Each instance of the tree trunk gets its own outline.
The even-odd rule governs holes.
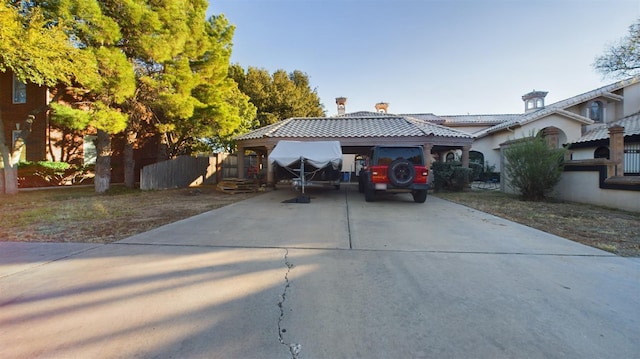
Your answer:
[[[0,112],[0,147],[1,157],[0,164],[2,172],[0,174],[2,185],[0,194],[18,194],[17,168],[17,165],[12,164],[11,159],[11,154],[7,145],[4,130],[4,123]]]
[[[128,128],[125,134],[124,157],[124,183],[127,188],[135,188],[135,163],[133,151],[133,146],[135,142],[137,136],[136,132]]]
[[[102,130],[98,130],[97,133],[96,149],[97,153],[97,157],[95,167],[95,173],[94,184],[95,192],[100,193],[104,193],[109,189],[111,176],[111,170],[110,166],[111,158],[111,138],[110,134]]]

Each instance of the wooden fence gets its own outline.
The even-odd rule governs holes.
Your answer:
[[[202,157],[182,156],[166,161],[160,162],[143,167],[141,172],[140,187],[143,190],[150,190],[174,188],[183,188],[205,184],[215,184],[223,178],[229,177],[223,173],[223,163],[228,156],[225,154],[216,154],[215,156],[207,157]]]

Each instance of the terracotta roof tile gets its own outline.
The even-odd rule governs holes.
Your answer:
[[[426,136],[431,135],[443,137],[472,138],[469,134],[422,120],[403,116],[370,112],[360,112],[333,117],[299,118],[291,118],[236,137],[235,140],[245,140],[265,137],[290,138],[304,138],[319,137],[342,138],[393,137]]]
[[[585,133],[582,137],[572,143],[581,143],[601,140],[609,138],[608,128],[616,125],[624,127],[624,136],[640,135],[640,113],[636,113],[636,114],[628,116],[619,120],[610,123],[604,124],[597,128],[591,130]]]

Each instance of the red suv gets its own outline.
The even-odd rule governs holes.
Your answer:
[[[359,175],[359,191],[364,193],[366,202],[374,201],[376,192],[407,193],[411,193],[415,202],[424,203],[427,197],[428,183],[428,170],[425,166],[424,150],[422,146],[377,146],[372,148]]]

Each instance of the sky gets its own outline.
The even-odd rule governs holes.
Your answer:
[[[308,75],[311,88],[316,90],[328,116],[337,114],[336,97],[347,97],[346,112],[375,111],[375,103],[389,102],[389,113],[433,113],[437,115],[497,114],[525,112],[521,96],[533,90],[549,92],[544,102],[548,105],[615,82],[616,78],[604,77],[593,69],[594,59],[627,35],[629,26],[640,18],[640,0],[209,0],[208,16],[223,14],[235,28],[231,62],[264,69],[272,73],[280,69],[290,72],[300,70]]]

